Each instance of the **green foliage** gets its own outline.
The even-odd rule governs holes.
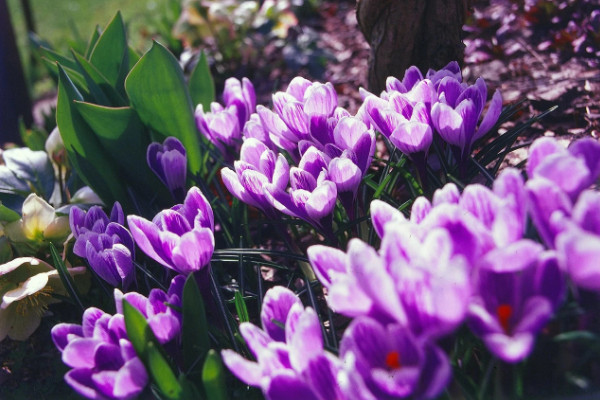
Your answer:
[[[183,295],[183,325],[182,334],[184,367],[188,375],[193,378],[202,373],[200,369],[210,347],[210,343],[208,333],[208,326],[203,299],[193,274],[191,274],[187,279],[184,286]]]
[[[169,136],[174,136],[181,140],[187,150],[189,174],[193,183],[206,173],[207,152],[195,125],[193,100],[208,104],[214,100],[214,86],[206,58],[202,58],[192,74],[188,88],[178,62],[166,48],[156,42],[142,58],[128,45],[125,25],[121,14],[117,13],[104,30],[94,29],[84,54],[72,50],[70,56],[64,56],[51,49],[44,42],[36,40],[40,54],[51,75],[58,81],[59,90],[56,119],[70,162],[78,176],[98,194],[105,204],[111,204],[118,200],[126,212],[150,216],[160,209],[170,207],[171,196],[146,165],[146,149],[152,140],[162,141]]]
[[[220,356],[216,351],[211,349],[208,354],[202,372],[202,379],[207,399],[216,400],[226,400],[228,399],[224,376],[224,368]]]

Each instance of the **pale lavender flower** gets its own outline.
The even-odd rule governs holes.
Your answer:
[[[573,207],[581,192],[593,184],[600,175],[600,143],[590,138],[581,139],[574,142],[566,149],[555,140],[551,138],[540,138],[533,143],[530,149],[527,171],[530,178],[526,184],[530,214],[540,236],[549,247],[553,248],[555,244],[555,238],[562,229],[558,222],[562,217],[571,215]]]
[[[285,157],[281,154],[277,155],[262,142],[254,138],[249,138],[243,142],[240,153],[240,160],[234,162],[235,171],[228,168],[222,168],[221,173],[223,181],[229,192],[242,201],[260,209],[268,216],[275,217],[274,208],[267,199],[264,190],[265,185],[270,184],[280,190],[284,190],[287,186],[289,179],[289,166]]]
[[[398,324],[384,325],[373,319],[366,317],[360,317],[352,321],[345,332],[340,345],[340,357],[343,361],[344,371],[347,376],[347,392],[349,399],[364,400],[390,400],[402,398],[415,398],[428,399],[436,397],[447,385],[451,376],[451,370],[448,358],[438,347],[416,336],[409,330]]]
[[[519,362],[529,355],[533,348],[536,336],[550,319],[563,298],[565,286],[564,279],[553,254],[544,251],[540,244],[524,239],[504,247],[496,249],[488,253],[479,264],[476,287],[476,294],[471,301],[469,308],[468,323],[472,331],[483,340],[489,350],[496,356],[507,362]]]
[[[339,365],[336,358],[324,351],[320,325],[317,315],[311,308],[304,308],[298,298],[288,288],[276,287],[269,290],[265,295],[261,313],[262,329],[250,323],[240,323],[240,331],[256,361],[249,361],[232,350],[223,350],[221,354],[225,364],[235,376],[250,386],[260,387],[268,400],[300,399],[323,400],[334,398],[342,398],[340,388],[336,385]]]
[[[457,161],[462,165],[470,154],[472,146],[475,141],[485,135],[495,124],[500,114],[502,107],[502,98],[500,92],[496,89],[488,108],[480,123],[487,100],[487,87],[483,79],[479,78],[473,86],[467,86],[449,75],[440,81],[437,89],[438,101],[431,107],[431,117],[433,125],[443,140],[455,147]]]
[[[176,201],[182,201],[185,195],[187,163],[186,150],[180,141],[174,137],[169,137],[161,144],[155,141],[149,145],[147,151],[147,162],[150,168],[170,191]]]
[[[452,242],[448,233],[441,229],[436,229],[422,239],[413,225],[407,222],[398,224],[385,223],[381,248],[379,253],[359,239],[352,239],[349,243],[347,253],[321,245],[311,246],[308,250],[308,256],[317,277],[328,290],[328,305],[337,312],[353,317],[368,316],[384,323],[399,323],[418,335],[437,337],[449,333],[461,323],[465,315],[470,288],[469,269],[465,259],[459,254],[453,254]]]
[[[126,333],[123,314],[108,315],[98,308],[88,308],[83,314],[82,325],[61,323],[52,328],[52,338],[56,346],[62,353],[62,361],[68,366],[72,368],[65,376],[65,380],[78,394],[91,399],[129,399],[134,398],[141,393],[148,383],[148,374],[142,362],[138,357]]]
[[[148,374],[142,362],[138,357],[127,335],[122,308],[122,298],[126,300],[146,317],[153,332],[162,345],[179,337],[181,332],[181,315],[166,304],[180,307],[184,280],[181,275],[172,280],[168,294],[159,289],[153,289],[148,298],[134,292],[123,295],[119,290],[115,289],[115,301],[118,312],[114,315],[108,314],[99,309],[92,307],[85,311],[82,318],[82,324],[61,323],[53,327],[51,333],[54,344],[62,353],[62,361],[72,369],[64,376],[66,381],[78,394],[91,399],[129,399],[134,398],[141,393],[148,383]]]
[[[159,263],[182,274],[187,274],[201,269],[208,264],[214,250],[214,218],[212,209],[204,196],[197,187],[192,187],[188,192],[183,204],[179,204],[169,209],[159,212],[152,221],[133,215],[128,216],[128,223],[135,241],[142,251]]]
[[[561,225],[561,230],[556,239],[556,248],[561,267],[569,276],[572,281],[579,287],[590,290],[600,290],[600,269],[598,265],[600,254],[600,192],[588,190],[582,193],[574,207],[571,218],[561,215],[556,222]]]
[[[227,155],[228,149],[236,150],[241,145],[242,131],[246,122],[248,121],[256,106],[256,101],[254,89],[250,81],[244,78],[241,83],[236,78],[229,78],[226,82],[223,97],[225,105],[224,106],[216,102],[211,103],[210,112],[205,112],[201,104],[198,105],[195,112],[196,123],[199,131],[217,147],[223,154]]]
[[[313,146],[304,153],[298,167],[290,167],[290,179],[291,187],[288,193],[275,184],[266,184],[265,193],[269,202],[277,209],[285,214],[303,219],[312,225],[322,230],[327,234],[331,234],[331,217],[337,196],[337,189],[336,184],[327,178],[328,157]]]
[[[123,226],[124,216],[120,203],[114,202],[110,220],[100,206],[94,206],[87,212],[75,207],[70,208],[70,223],[72,231],[76,239],[73,250],[76,255],[87,259],[90,266],[98,276],[115,287],[119,286],[127,289],[134,280],[135,272],[133,261],[135,254],[135,246],[130,232]]]

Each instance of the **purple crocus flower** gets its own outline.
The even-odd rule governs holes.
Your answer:
[[[533,348],[536,335],[550,319],[563,297],[565,286],[563,277],[554,254],[545,252],[540,244],[524,239],[504,247],[496,249],[488,253],[479,264],[477,276],[476,293],[469,306],[468,323],[472,331],[483,340],[489,350],[496,356],[507,362],[518,362],[527,357]]]
[[[98,308],[89,308],[84,312],[81,325],[61,323],[55,326],[51,331],[53,340],[56,346],[62,353],[62,359],[65,364],[72,368],[65,376],[65,380],[78,394],[91,399],[129,399],[134,398],[141,393],[148,383],[148,374],[142,362],[137,356],[133,347],[126,334],[123,314],[108,315]]]
[[[248,121],[256,106],[256,101],[254,88],[249,80],[244,78],[241,83],[235,78],[229,78],[226,82],[223,97],[225,106],[215,102],[211,103],[210,112],[205,112],[201,103],[197,106],[195,114],[196,122],[199,131],[217,147],[223,154],[227,154],[227,148],[233,149],[237,149],[241,143],[241,134],[245,123]]]
[[[120,205],[117,201],[113,207],[110,220],[100,206],[94,206],[87,212],[75,207],[70,208],[70,223],[72,231],[76,239],[73,250],[76,255],[87,259],[90,266],[99,277],[116,287],[128,288],[135,278],[135,271],[133,261],[135,248],[131,233],[123,226],[124,215]]]
[[[544,137],[534,141],[530,148],[527,166],[527,172],[530,179],[544,178],[552,182],[568,195],[571,200],[575,201],[580,193],[592,185],[600,175],[600,143],[593,138],[584,138],[573,142],[567,150],[553,138]]]
[[[277,209],[286,214],[303,219],[312,225],[322,230],[327,234],[331,234],[331,217],[337,196],[337,189],[336,184],[327,178],[328,157],[314,147],[310,147],[303,155],[298,167],[290,167],[290,179],[291,187],[289,194],[274,184],[266,184],[265,193],[269,202]]]
[[[374,400],[390,400],[409,397],[427,399],[436,397],[447,385],[451,376],[451,369],[447,355],[436,346],[413,335],[411,331],[398,324],[383,325],[376,320],[366,317],[360,317],[352,321],[345,332],[340,345],[340,354],[347,376],[347,391],[349,399]]]
[[[265,295],[261,313],[262,329],[250,323],[240,323],[240,331],[256,361],[247,360],[232,350],[223,350],[221,354],[225,364],[235,376],[250,386],[260,387],[268,400],[299,399],[322,400],[334,398],[343,398],[336,383],[337,372],[339,365],[334,357],[324,352],[320,325],[316,313],[310,308],[304,308],[298,298],[288,288],[276,287],[269,290]]]
[[[159,263],[182,274],[187,274],[201,269],[208,264],[214,250],[214,218],[212,209],[204,196],[197,187],[192,187],[188,192],[183,204],[179,204],[169,209],[159,212],[152,221],[133,215],[128,216],[128,223],[135,241],[142,251]]]
[[[533,143],[530,149],[527,167],[527,172],[530,178],[526,184],[530,215],[541,237],[549,247],[554,248],[556,237],[561,230],[557,223],[562,216],[570,216],[573,206],[581,192],[593,184],[600,175],[600,143],[590,138],[581,139],[574,142],[566,149],[552,138],[540,138]]]
[[[487,133],[497,121],[502,108],[502,98],[500,92],[496,90],[493,96],[488,109],[480,124],[479,120],[483,113],[487,98],[487,87],[483,79],[479,78],[474,85],[468,86],[448,75],[440,81],[437,89],[438,101],[432,106],[431,115],[433,125],[443,140],[455,147],[459,163],[463,164],[470,154],[473,143]]]
[[[234,163],[235,171],[228,168],[222,168],[221,173],[223,181],[229,192],[242,201],[260,209],[268,216],[275,217],[275,210],[264,194],[264,185],[271,184],[280,190],[284,190],[287,186],[289,179],[289,166],[285,157],[281,154],[277,155],[263,143],[254,138],[249,138],[243,142],[240,154],[240,160]]]
[[[167,294],[159,289],[153,289],[148,298],[134,292],[123,295],[119,290],[115,288],[115,301],[118,313],[110,315],[97,308],[91,307],[84,312],[81,325],[68,323],[62,323],[53,327],[51,333],[54,344],[62,353],[62,361],[72,369],[65,376],[66,382],[77,392],[83,396],[92,399],[127,399],[134,398],[141,393],[148,383],[148,374],[142,362],[138,357],[127,335],[122,310],[122,299],[126,299],[147,318],[153,332],[162,345],[180,336],[181,328],[181,315],[166,303],[181,307],[182,290],[185,278],[177,275],[172,281]]]
[[[410,222],[398,224],[384,223],[384,234],[379,254],[367,244],[357,239],[352,239],[348,245],[348,253],[321,245],[311,246],[308,250],[308,256],[316,276],[328,290],[328,305],[337,312],[353,317],[368,316],[385,323],[398,323],[406,327],[419,336],[436,337],[449,333],[461,323],[465,315],[470,287],[468,264],[462,255],[453,253],[451,236],[442,229],[433,230],[423,239],[419,238],[420,234]]]
[[[162,144],[154,142],[149,145],[147,151],[147,162],[150,168],[170,191],[176,201],[182,201],[185,195],[187,163],[186,150],[180,141],[174,137],[168,137]]]
[[[556,248],[561,267],[569,276],[572,281],[579,287],[590,290],[600,290],[600,270],[597,265],[600,255],[600,192],[589,190],[582,193],[574,207],[570,218],[560,214],[556,220],[561,227],[561,231],[556,238]]]
[[[123,294],[119,291],[115,289],[115,300],[117,313],[122,314],[122,300],[126,300],[143,314],[157,339],[162,345],[179,337],[181,333],[182,323],[182,316],[180,312],[174,310],[182,308],[183,287],[185,283],[185,277],[182,275],[177,275],[172,279],[167,293],[160,289],[152,289],[147,297],[135,292],[131,292]]]

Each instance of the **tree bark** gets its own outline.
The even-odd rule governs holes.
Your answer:
[[[462,28],[471,0],[357,0],[357,19],[361,30],[371,48],[369,64],[368,85],[370,91],[378,93],[385,88],[385,82],[388,76],[394,76],[401,79],[409,66],[416,65],[424,74],[429,68],[438,69],[444,67],[449,61],[458,61],[462,66],[464,59],[464,45],[462,41]]]
[[[5,142],[13,142],[21,145],[21,139],[19,133],[19,118],[22,118],[26,126],[30,127],[33,121],[30,98],[23,71],[17,47],[14,33],[6,0],[0,0],[0,145]]]

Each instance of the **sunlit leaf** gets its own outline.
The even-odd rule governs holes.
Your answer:
[[[205,53],[201,50],[199,59],[191,74],[189,81],[189,88],[191,97],[194,105],[202,104],[205,110],[209,109],[211,104],[215,99],[215,89],[213,80]]]
[[[140,60],[131,71],[126,80],[125,87],[132,106],[136,111],[142,121],[154,131],[161,135],[163,139],[169,136],[176,136],[186,148],[188,160],[188,166],[192,175],[199,173],[202,169],[202,156],[198,134],[193,113],[193,105],[185,84],[182,71],[175,57],[163,46],[155,42],[152,47]]]

